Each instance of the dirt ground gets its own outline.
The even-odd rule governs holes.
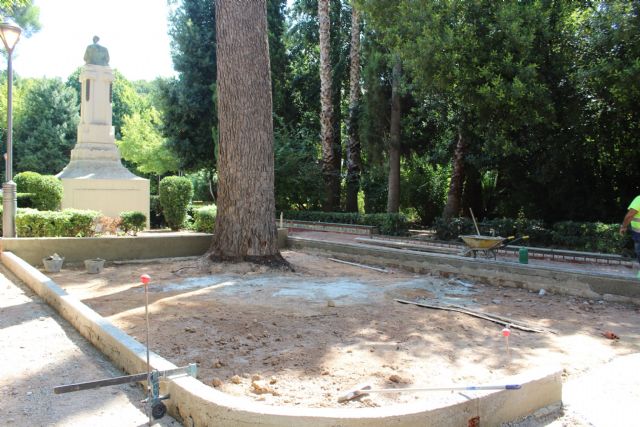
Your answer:
[[[151,349],[177,365],[199,362],[199,380],[224,392],[275,405],[317,407],[376,407],[419,400],[428,408],[460,401],[460,394],[449,392],[374,394],[341,404],[336,399],[357,384],[367,383],[376,388],[459,386],[510,383],[510,376],[545,366],[561,366],[564,378],[575,378],[620,356],[640,352],[640,310],[631,305],[549,294],[541,295],[521,289],[494,286],[461,277],[446,277],[395,270],[386,273],[340,263],[311,253],[284,251],[283,256],[294,266],[296,272],[274,272],[248,264],[233,265],[223,264],[207,265],[196,259],[110,264],[98,275],[87,274],[84,269],[65,266],[60,273],[46,273],[57,283],[139,341],[145,343],[144,292],[138,281],[144,272],[153,278],[149,288]],[[447,302],[554,329],[558,334],[527,332],[512,328],[507,347],[501,325],[460,313],[400,304],[393,299]],[[613,331],[620,339],[606,339],[603,332]]]

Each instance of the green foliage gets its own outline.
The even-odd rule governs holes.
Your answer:
[[[156,195],[150,195],[150,225],[152,229],[159,229],[165,227],[165,223],[160,202],[160,196]]]
[[[385,171],[382,167],[375,167],[371,164],[370,167],[363,172],[361,179],[361,187],[364,194],[364,204],[365,212],[369,213],[382,212],[386,212],[387,202],[387,175]]]
[[[39,20],[40,8],[35,5],[33,0],[0,0],[0,18],[4,23],[8,18],[22,28],[22,37],[30,37],[41,29],[41,24]]]
[[[528,240],[518,242],[518,245],[525,245],[581,251],[620,254],[631,254],[632,243],[629,236],[620,236],[618,232],[619,223],[613,224],[565,221],[556,223],[547,228],[541,220],[531,220],[521,217],[516,219],[504,218],[480,221],[478,225],[481,235],[492,235],[507,237],[516,237],[529,236]],[[471,218],[453,218],[448,221],[438,217],[434,224],[436,231],[436,237],[441,240],[459,240],[458,235],[477,234]]]
[[[214,201],[212,191],[215,193],[218,179],[217,174],[212,173],[212,171],[204,169],[194,173],[186,175],[192,183],[194,190],[194,194],[193,199],[199,201]]]
[[[210,205],[206,206],[200,207],[194,210],[194,227],[196,231],[200,232],[213,233],[217,211],[217,207],[214,205]]]
[[[215,84],[217,79],[215,21],[215,3],[207,0],[183,0],[178,2],[168,22],[170,23],[169,34],[172,40],[172,58],[178,77],[160,81],[160,92],[161,108],[164,119],[164,132],[169,147],[179,160],[181,170],[196,171],[203,168],[213,170],[215,166],[214,145],[214,136],[217,125],[217,117],[215,95]]]
[[[496,218],[478,222],[478,226],[481,235],[492,235],[505,237],[517,237],[530,236],[524,243],[528,245],[549,246],[552,241],[551,230],[547,229],[542,221],[538,220],[531,220],[523,218],[516,219],[506,218]],[[436,237],[441,240],[459,240],[458,236],[462,235],[477,234],[473,222],[470,218],[462,217],[458,217],[446,220],[440,217],[435,219],[434,226],[436,233]]]
[[[334,212],[308,211],[285,211],[283,216],[287,219],[294,220],[324,222],[342,224],[351,224],[372,226],[376,226],[381,234],[390,235],[405,235],[408,231],[408,223],[406,218],[403,214],[393,213],[366,214]]]
[[[553,224],[552,230],[552,242],[555,247],[572,248],[583,251],[620,254],[625,247],[631,247],[629,236],[620,236],[618,232],[619,228],[619,223],[613,224],[606,224],[599,222],[592,223],[582,222],[563,221]]]
[[[147,219],[143,212],[135,211],[125,211],[120,213],[120,228],[126,233],[132,232],[134,236],[140,231],[144,230],[146,223]]]
[[[16,109],[14,131],[14,154],[16,171],[33,171],[45,174],[54,174],[60,172],[68,163],[71,149],[75,146],[77,125],[79,120],[78,109],[78,101],[75,93],[70,89],[59,79],[35,79],[28,82],[22,83],[21,100]]]
[[[159,190],[160,201],[164,218],[168,226],[173,230],[178,230],[182,227],[187,215],[187,209],[193,197],[193,187],[190,180],[185,177],[172,176],[161,179]]]
[[[298,209],[316,209],[320,207],[322,196],[322,179],[321,168],[318,158],[318,149],[317,142],[314,137],[307,135],[302,131],[295,132],[287,129],[281,129],[275,133],[275,197],[277,210]]]
[[[424,159],[414,155],[404,166],[401,171],[401,205],[404,207],[414,207],[423,225],[428,225],[432,223],[436,217],[440,216],[446,201],[450,168],[432,165]]]
[[[153,173],[159,175],[178,170],[178,161],[173,154],[167,147],[165,139],[161,134],[162,121],[159,113],[153,106],[139,112],[135,112],[124,117],[122,128],[122,140],[117,143],[122,157],[129,162],[134,163],[139,171],[143,173]]]
[[[84,237],[93,236],[94,232],[94,222],[100,217],[100,213],[95,211],[67,209],[63,211],[41,211],[33,209],[19,209],[16,215],[16,228],[18,237]]]
[[[55,210],[59,209],[63,194],[63,186],[59,179],[54,176],[46,175],[41,175],[35,172],[21,172],[14,177],[17,188],[21,193],[31,193],[30,197],[33,208],[44,211],[49,210]]]

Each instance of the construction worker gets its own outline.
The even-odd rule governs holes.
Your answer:
[[[628,207],[628,211],[624,218],[619,231],[621,235],[624,235],[626,231],[630,228],[631,233],[634,244],[636,254],[639,264],[640,262],[640,196],[636,196]],[[640,278],[640,271],[637,276]]]

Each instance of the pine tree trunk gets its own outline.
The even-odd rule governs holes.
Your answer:
[[[358,208],[358,195],[360,184],[361,162],[361,147],[357,128],[360,91],[360,31],[359,12],[353,4],[352,7],[351,39],[350,54],[350,87],[348,128],[347,167],[346,212],[357,212]]]
[[[458,138],[453,159],[452,172],[446,205],[443,211],[443,216],[446,220],[460,215],[463,182],[464,176],[464,161],[466,150],[466,145],[460,129],[458,129]]]
[[[400,81],[402,70],[401,63],[399,58],[395,58],[392,73],[392,86],[390,127],[389,156],[388,196],[387,213],[397,213],[399,210],[400,194],[400,122],[401,118],[400,95]]]
[[[217,260],[248,261],[265,263],[284,262],[278,251],[274,191],[274,159],[271,86],[269,54],[267,36],[266,0],[216,0],[217,59],[217,92],[219,121],[218,208],[214,235],[209,253],[210,258]]]
[[[320,80],[321,86],[320,90],[321,106],[320,120],[321,130],[322,160],[322,171],[325,188],[324,204],[323,208],[326,212],[335,210],[336,206],[335,182],[339,177],[336,172],[335,167],[336,162],[334,146],[333,114],[332,93],[332,71],[330,59],[330,33],[329,0],[318,0],[319,37],[320,51]]]

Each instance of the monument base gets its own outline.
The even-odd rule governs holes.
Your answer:
[[[64,190],[61,206],[63,210],[68,208],[99,211],[105,216],[115,218],[120,216],[121,212],[128,211],[135,211],[142,212],[147,218],[146,228],[150,228],[150,191],[149,180],[137,177],[132,179],[103,179],[81,178],[61,178]]]

